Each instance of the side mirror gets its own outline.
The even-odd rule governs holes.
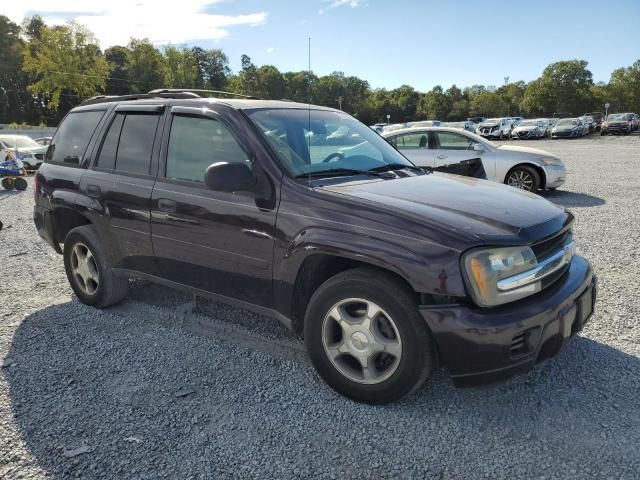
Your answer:
[[[217,162],[207,167],[204,176],[204,182],[206,186],[212,190],[229,192],[240,191],[245,191],[252,190],[256,183],[255,177],[246,163],[239,163]]]
[[[486,149],[484,147],[481,143],[474,143],[473,148],[474,151],[478,152],[482,152]]]

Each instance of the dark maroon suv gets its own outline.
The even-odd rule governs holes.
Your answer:
[[[440,365],[447,369],[456,385],[468,385],[506,378],[558,353],[592,315],[596,285],[589,262],[575,253],[570,213],[540,197],[496,183],[421,171],[371,129],[341,111],[287,102],[236,98],[206,98],[203,92],[160,90],[137,96],[95,98],[70,111],[58,129],[36,178],[35,224],[41,236],[62,256],[69,281],[80,302],[103,309],[126,296],[129,278],[141,277],[274,316],[303,336],[314,367],[332,388],[355,400],[373,403],[392,402],[413,392]]]

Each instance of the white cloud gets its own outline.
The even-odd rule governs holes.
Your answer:
[[[364,4],[366,0],[323,0],[327,3],[331,3],[325,8],[323,8],[318,11],[318,14],[321,15],[325,13],[328,10],[344,6],[348,6],[352,8],[356,8]]]
[[[266,53],[273,53],[276,49],[274,47],[270,47],[266,49]]]
[[[223,0],[181,0],[177,2],[145,0],[110,0],[106,2],[97,2],[93,0],[58,0],[54,3],[49,0],[21,0],[9,2],[3,6],[3,13],[15,22],[20,23],[26,15],[40,14],[48,24],[61,24],[71,19],[87,26],[96,36],[102,48],[117,44],[126,44],[131,37],[140,38],[149,38],[154,44],[179,44],[201,39],[220,39],[229,35],[229,29],[235,26],[259,26],[266,22],[267,12],[259,12],[236,15],[226,15],[219,13],[211,13],[213,5]]]

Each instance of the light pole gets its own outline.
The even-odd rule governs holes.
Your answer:
[[[504,79],[505,88],[508,84],[509,78],[510,78],[509,76],[505,76]],[[507,96],[508,110],[508,116],[510,116],[510,101],[508,97]],[[506,87],[505,89],[505,94],[506,92]]]
[[[387,121],[387,125],[389,125],[390,121],[390,114],[388,114],[386,115]]]
[[[342,105],[343,97],[341,96],[339,96],[337,100],[338,100],[339,104],[339,110],[342,111]]]

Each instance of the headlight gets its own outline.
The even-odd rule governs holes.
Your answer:
[[[530,270],[537,265],[536,257],[531,248],[524,246],[516,247],[500,247],[485,249],[473,250],[463,255],[463,265],[468,283],[475,301],[479,306],[486,307],[499,305],[529,296],[542,290],[540,281],[507,291],[501,291],[497,288],[499,280]]]

